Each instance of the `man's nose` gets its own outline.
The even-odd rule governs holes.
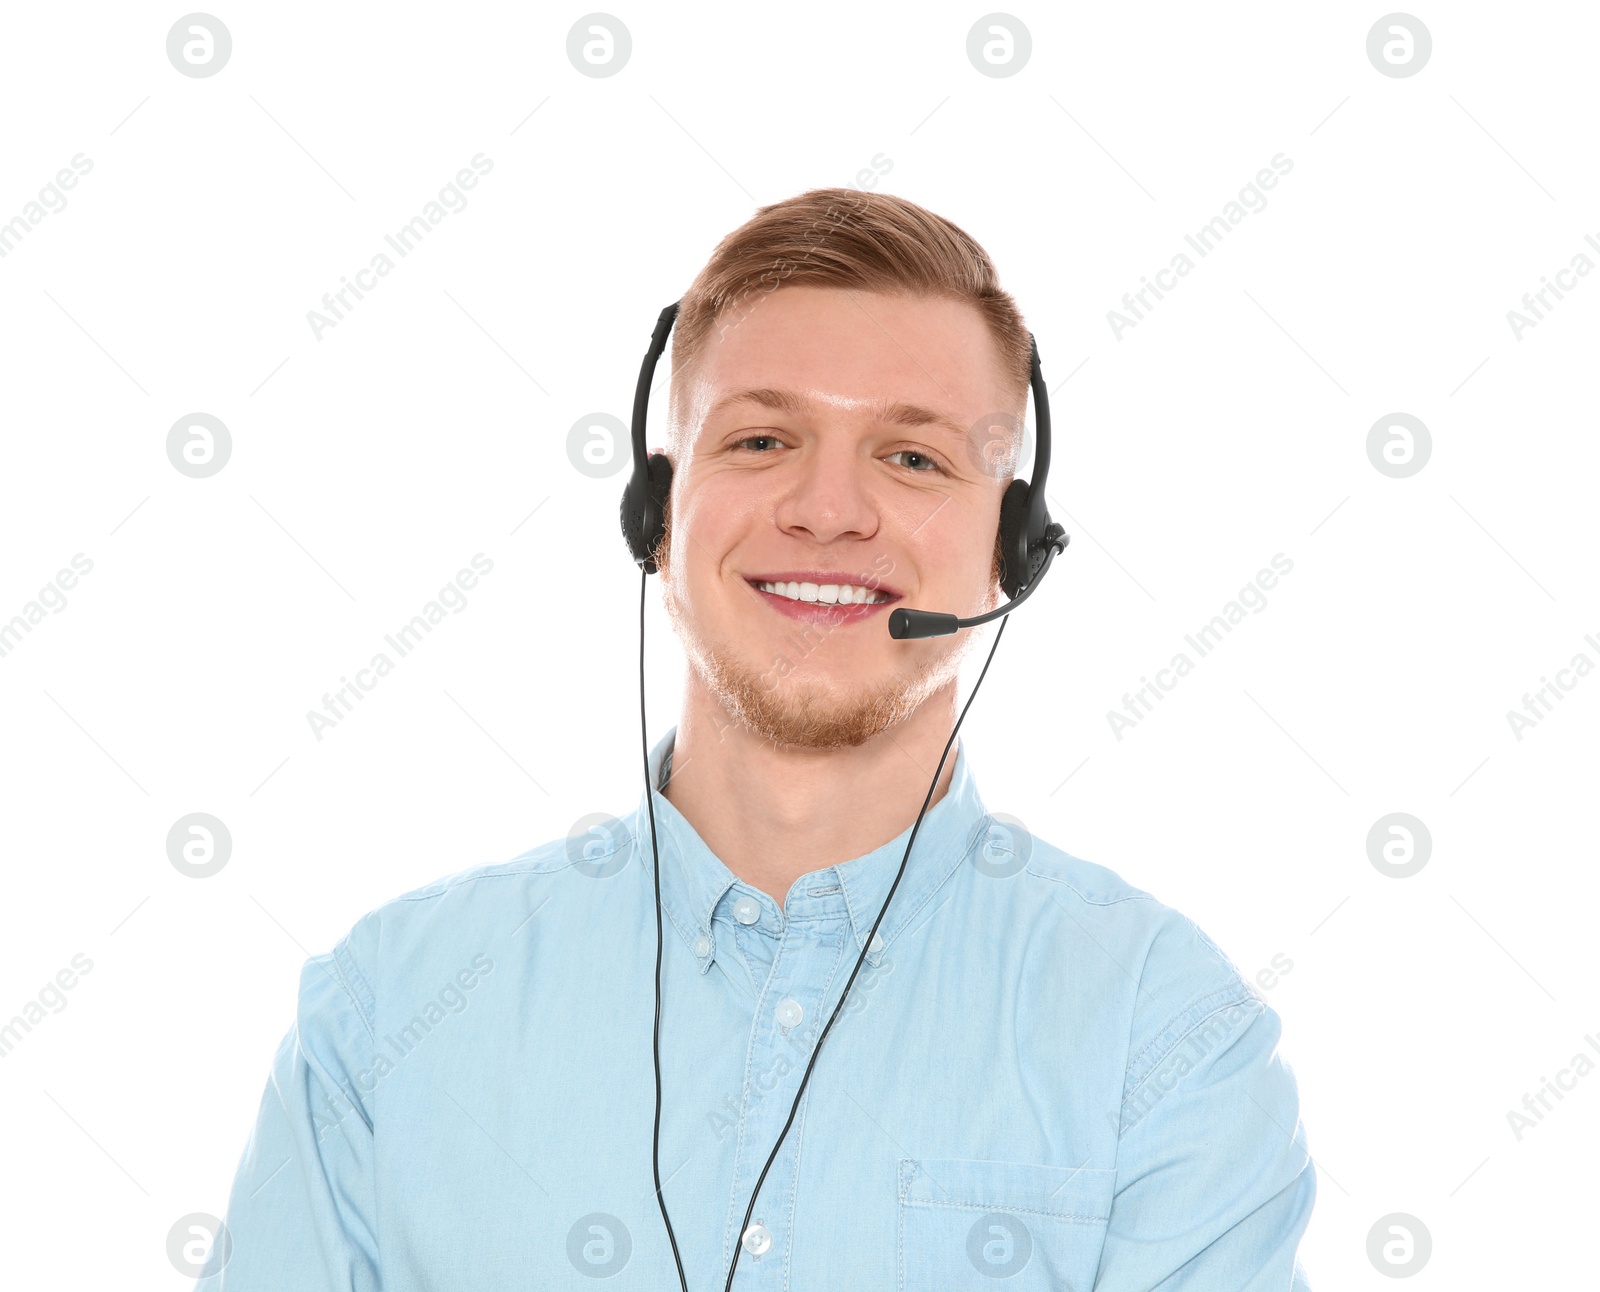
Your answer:
[[[816,444],[795,467],[793,480],[783,494],[775,510],[775,522],[784,531],[822,544],[841,538],[868,538],[877,531],[879,514],[872,487],[872,469],[875,464],[852,446]]]

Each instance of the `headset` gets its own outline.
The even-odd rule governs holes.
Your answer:
[[[901,879],[913,845],[963,721],[985,677],[1004,630],[1006,616],[1035,592],[1056,555],[1071,541],[1061,525],[1051,521],[1045,499],[1051,447],[1050,411],[1036,343],[1030,332],[1030,381],[1036,417],[1036,455],[1030,480],[1014,479],[1003,494],[998,530],[1002,590],[1009,600],[990,612],[966,618],[947,613],[898,608],[888,615],[889,636],[897,640],[945,635],[1000,619],[1001,624],[972,692],[957,718],[913,827],[899,869],[836,1006],[813,1051],[786,1122],[752,1191],[723,1291],[729,1292],[761,1187],[789,1131],[820,1051],[841,1011]],[[656,553],[665,536],[673,466],[664,454],[646,452],[646,428],[649,397],[657,363],[665,348],[681,303],[677,301],[661,310],[641,367],[634,399],[631,431],[633,468],[620,502],[620,524],[629,552],[641,570],[639,631],[641,748],[654,864],[656,911],[655,1020],[654,1028],[655,1104],[652,1162],[656,1198],[668,1235],[683,1292],[688,1284],[662,1191],[659,1163],[661,1088],[659,1048],[661,1007],[662,917],[659,859],[650,775],[644,687],[645,591],[648,575],[657,572]]]

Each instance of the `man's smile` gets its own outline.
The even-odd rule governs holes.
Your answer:
[[[871,617],[884,607],[901,598],[899,593],[871,582],[852,581],[852,576],[836,572],[799,570],[747,576],[745,582],[772,608],[790,617],[839,625],[857,622]]]

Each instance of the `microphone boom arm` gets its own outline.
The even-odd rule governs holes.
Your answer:
[[[987,613],[964,619],[951,614],[902,608],[892,611],[887,621],[891,637],[898,640],[952,634],[961,629],[979,626],[1008,614],[1030,597],[1042,581],[1055,556],[1066,548],[1070,536],[1061,533],[1048,539],[1044,560],[1033,580],[1013,599]]]

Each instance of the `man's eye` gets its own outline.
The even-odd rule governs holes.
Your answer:
[[[915,472],[937,472],[941,469],[936,461],[927,455],[916,451],[904,450],[889,455],[886,459],[891,462],[900,459],[904,460],[900,464]]]
[[[735,447],[740,448],[749,448],[756,452],[764,452],[781,446],[781,442],[773,435],[762,434],[747,437],[736,442]]]

